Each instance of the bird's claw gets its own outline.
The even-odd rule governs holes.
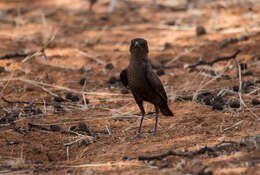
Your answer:
[[[135,138],[136,139],[140,139],[141,137],[140,133],[139,135],[138,133]]]

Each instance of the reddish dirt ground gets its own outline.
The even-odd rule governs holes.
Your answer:
[[[257,0],[215,1],[203,0],[192,0],[185,8],[185,1],[158,0],[161,7],[154,8],[151,1],[137,0],[127,3],[120,1],[112,14],[107,12],[109,0],[101,0],[95,5],[92,12],[88,12],[88,4],[82,5],[82,0],[51,0],[23,1],[0,1],[0,57],[0,107],[0,174],[202,174],[256,174],[260,172],[259,136],[260,132],[260,107],[252,104],[253,99],[260,101],[260,4]],[[131,94],[121,94],[123,87],[116,78],[114,83],[108,82],[111,77],[119,77],[120,71],[129,64],[129,45],[131,38],[141,37],[148,40],[150,50],[149,57],[155,65],[164,66],[165,75],[160,76],[169,97],[169,105],[175,115],[171,118],[160,115],[157,136],[153,136],[154,114],[145,115],[141,139],[134,139],[140,118],[139,110]],[[169,156],[162,160],[142,161],[137,159],[139,155],[152,156],[161,154],[170,150],[187,153],[225,141],[243,142],[250,136],[256,136],[252,147],[235,146],[213,155],[209,153],[189,157]],[[198,98],[202,92],[209,92],[215,97],[223,89],[227,90],[219,95],[224,99],[224,109],[218,111]],[[239,48],[241,51],[234,60],[221,61],[209,66],[199,66],[190,70],[189,65],[197,63],[201,58],[208,62],[217,58],[234,54]],[[84,123],[96,133],[97,137],[70,128],[74,128],[80,123]],[[39,51],[44,47],[45,58],[38,52],[32,57],[17,56],[7,59],[8,55]],[[78,97],[74,102],[68,99],[63,102],[56,102],[53,97],[57,95],[65,99],[69,92]],[[195,28],[200,25],[205,26],[207,33],[197,37]],[[233,90],[235,86],[239,86],[243,81],[251,84],[244,83],[240,101],[239,94]],[[247,63],[247,69],[239,73],[237,63]],[[152,104],[144,104],[147,112],[154,111]],[[242,105],[238,108],[233,108],[229,105],[235,101]],[[89,100],[89,104],[82,103],[83,96]],[[60,131],[51,131],[51,127],[60,127]],[[85,86],[79,83],[82,78],[86,78]],[[111,70],[105,67],[110,63],[114,66]],[[45,128],[34,127],[30,124],[40,125]]]

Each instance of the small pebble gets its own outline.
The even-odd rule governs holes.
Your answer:
[[[114,68],[113,64],[111,63],[107,63],[109,64],[106,64],[105,68],[110,70]]]
[[[167,42],[165,44],[164,42],[163,50],[165,50],[171,48],[171,43]]]
[[[79,97],[75,95],[71,97],[73,98],[69,99],[73,102],[78,102],[79,101]]]
[[[81,122],[78,124],[78,129],[82,131],[84,131],[88,129],[87,125],[85,123]]]
[[[71,93],[67,93],[66,95],[66,99],[68,99],[72,101],[72,102],[76,102],[79,101],[79,97],[75,95],[74,95]]]
[[[196,32],[197,36],[203,35],[206,34],[206,29],[202,26],[201,25],[196,27]]]
[[[232,87],[233,91],[238,92],[239,90],[239,86],[236,85]]]
[[[81,78],[79,84],[83,86],[85,84],[86,84],[87,81],[86,78]]]
[[[66,95],[66,99],[71,99],[73,95],[71,94],[73,93],[68,92]]]
[[[166,22],[166,25],[168,25],[172,26],[176,24],[177,23],[173,20],[170,20]]]
[[[260,101],[257,99],[252,99],[251,103],[252,103],[253,106],[259,105],[260,103]]]
[[[54,101],[57,102],[61,102],[65,101],[63,98],[58,96],[59,97],[54,97]]]
[[[239,64],[241,69],[242,70],[246,70],[248,68],[247,63],[241,63]]]
[[[101,16],[100,19],[102,21],[108,21],[109,19],[109,17],[107,16]]]
[[[76,130],[77,126],[74,125],[70,127],[69,130],[72,131]]]
[[[230,103],[230,107],[233,108],[240,108],[240,103],[236,102],[238,101],[234,101]]]
[[[50,128],[51,130],[56,132],[61,130],[61,128],[57,125],[50,125]]]
[[[116,77],[113,76],[111,77],[110,78],[108,81],[109,84],[114,84],[119,81],[118,80]]]

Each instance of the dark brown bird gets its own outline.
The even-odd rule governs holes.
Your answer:
[[[136,38],[131,41],[130,50],[131,57],[130,58],[130,62],[127,68],[123,70],[120,74],[120,78],[124,86],[129,87],[134,97],[136,102],[141,110],[142,116],[138,130],[137,138],[139,137],[141,132],[142,124],[145,113],[143,106],[143,100],[152,103],[155,107],[156,116],[155,120],[154,133],[152,134],[157,135],[157,128],[159,109],[164,115],[169,116],[173,116],[173,114],[169,108],[167,102],[167,96],[164,88],[160,80],[156,74],[152,70],[151,62],[149,61],[148,56],[149,49],[146,40],[140,38]]]

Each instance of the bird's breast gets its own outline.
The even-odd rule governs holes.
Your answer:
[[[142,95],[146,94],[147,90],[148,87],[149,89],[149,86],[146,79],[145,71],[145,67],[141,66],[143,65],[138,65],[136,66],[129,66],[128,73],[128,85],[132,92],[136,94]]]

